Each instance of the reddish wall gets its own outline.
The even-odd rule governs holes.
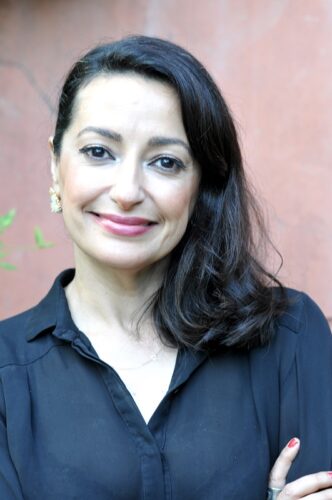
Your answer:
[[[5,317],[34,304],[48,289],[51,281],[60,270],[72,264],[70,244],[62,226],[61,217],[49,214],[48,189],[50,182],[47,140],[53,129],[55,101],[64,75],[73,61],[95,43],[133,33],[140,33],[164,37],[183,45],[199,57],[207,66],[219,83],[233,111],[239,126],[248,172],[269,214],[272,238],[284,256],[284,265],[281,276],[288,284],[306,291],[318,301],[326,314],[332,318],[332,169],[332,70],[332,3],[328,0],[208,0],[201,2],[186,0],[95,0],[56,0],[0,0],[0,215],[12,207],[17,209],[16,222],[2,238],[11,249],[10,261],[17,265],[18,271],[0,271],[0,317]],[[54,249],[34,251],[32,234],[35,223],[41,226],[47,239],[56,242]]]

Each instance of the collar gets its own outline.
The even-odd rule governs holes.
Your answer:
[[[51,329],[59,328],[64,329],[76,329],[71,317],[64,290],[64,287],[70,283],[74,277],[75,273],[75,269],[69,269],[64,271],[57,277],[45,298],[36,306],[32,310],[26,325],[27,330],[26,341],[32,341],[42,334]]]
[[[27,323],[27,333],[26,338],[28,342],[33,341],[43,334],[51,332],[55,336],[64,340],[70,340],[79,335],[84,336],[77,328],[72,319],[64,289],[73,279],[75,274],[75,269],[69,269],[62,272],[56,279],[47,295],[37,306],[33,308]],[[204,362],[207,357],[207,353],[180,348],[177,365],[182,368],[175,371],[171,389],[182,385],[199,366]],[[85,341],[90,344],[89,340]]]

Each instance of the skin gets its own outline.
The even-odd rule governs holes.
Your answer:
[[[281,452],[271,471],[270,476],[269,486],[275,488],[282,488],[278,496],[278,500],[297,500],[301,499],[314,500],[332,499],[332,473],[329,471],[324,471],[302,477],[292,482],[286,484],[287,475],[300,449],[300,440],[294,437],[285,447]]]

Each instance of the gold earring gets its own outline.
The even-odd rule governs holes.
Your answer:
[[[52,187],[49,189],[50,199],[51,212],[56,213],[61,213],[62,211],[61,201],[59,196],[55,190]]]

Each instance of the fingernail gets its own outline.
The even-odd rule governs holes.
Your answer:
[[[332,476],[332,471],[328,471],[327,473],[331,478]]]
[[[292,438],[289,442],[287,446],[288,448],[292,448],[293,447],[298,443],[298,440],[296,438]]]

